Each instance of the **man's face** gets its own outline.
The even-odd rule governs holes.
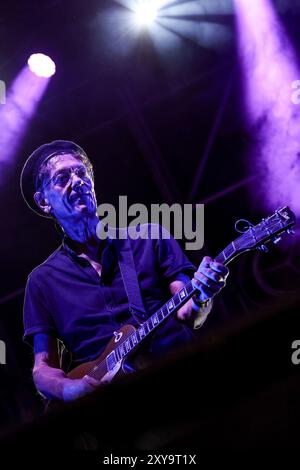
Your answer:
[[[60,223],[67,219],[76,219],[81,216],[90,214],[92,215],[96,213],[97,205],[94,189],[94,183],[92,177],[89,173],[87,167],[79,160],[72,155],[65,154],[52,157],[47,164],[48,171],[44,178],[41,192],[44,199],[47,203],[45,207],[50,207],[50,211]]]

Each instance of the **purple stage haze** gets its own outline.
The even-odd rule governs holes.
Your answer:
[[[249,164],[251,168],[251,174],[255,168],[261,177],[261,187],[255,187],[255,194],[256,202],[272,210],[280,206],[288,204],[300,216],[300,106],[294,103],[292,97],[295,92],[292,86],[295,81],[300,78],[300,70],[292,47],[285,31],[269,0],[235,0],[239,46],[244,82],[246,116],[256,142],[254,150],[249,156]]]
[[[1,167],[7,169],[15,165],[14,157],[25,133],[29,123],[33,116],[49,82],[49,78],[44,78],[38,77],[31,72],[26,65],[9,88],[5,104],[0,107],[0,146],[1,150],[0,159]],[[3,171],[1,171],[0,185],[3,185]]]

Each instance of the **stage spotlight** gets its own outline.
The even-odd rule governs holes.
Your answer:
[[[32,54],[29,58],[27,63],[28,63],[29,68],[36,76],[48,78],[55,74],[56,69],[55,64],[50,57],[47,56],[41,53],[35,53],[37,54]]]
[[[135,8],[136,18],[136,22],[141,26],[147,26],[151,24],[155,19],[157,17],[158,11],[158,1],[152,0],[140,0],[136,6]]]

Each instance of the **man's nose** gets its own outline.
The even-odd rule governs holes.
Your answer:
[[[87,194],[90,190],[91,186],[88,181],[86,181],[79,177],[75,175],[73,175],[72,182],[72,189],[76,191],[75,192],[82,194]]]
[[[73,188],[75,189],[81,187],[84,183],[82,179],[74,173],[73,173],[70,175],[71,179],[71,183]]]
[[[72,171],[70,174],[70,179],[71,179],[73,184],[75,184],[79,181],[82,181],[82,177],[81,179],[76,173]]]

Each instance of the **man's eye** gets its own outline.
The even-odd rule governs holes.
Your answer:
[[[69,178],[69,174],[67,173],[61,173],[56,176],[54,181],[55,185],[63,186],[68,183]]]
[[[83,179],[84,178],[87,176],[87,173],[85,169],[83,167],[81,170],[80,168],[77,172],[78,177]]]

